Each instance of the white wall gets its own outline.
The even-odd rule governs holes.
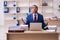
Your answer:
[[[60,0],[54,0],[54,6],[53,4],[54,8],[54,13],[59,19],[60,17],[60,12],[58,10],[58,5],[60,4]]]
[[[0,25],[4,25],[4,16],[3,9],[4,11],[3,6],[3,0],[0,0]]]
[[[0,29],[0,40],[7,40],[7,35],[6,35],[8,28],[4,26],[5,27],[1,26]]]
[[[6,36],[5,31],[6,33],[6,27],[2,26],[4,25],[4,16],[3,9],[4,11],[3,6],[3,0],[0,0],[0,40],[6,40]]]

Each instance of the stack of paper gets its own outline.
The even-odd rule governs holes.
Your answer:
[[[9,26],[8,30],[28,30],[28,25],[21,25],[19,26]]]
[[[60,32],[60,26],[57,27],[57,32]]]
[[[48,32],[55,32],[55,30],[45,30]]]
[[[18,26],[9,26],[8,30],[19,30]]]
[[[19,27],[20,29],[24,29],[25,31],[28,30],[28,25],[20,25]]]
[[[49,25],[47,26],[49,30],[46,31],[50,32],[55,32],[57,29],[56,25]]]

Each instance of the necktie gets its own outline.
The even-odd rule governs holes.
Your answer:
[[[34,15],[34,22],[36,22],[36,15]]]

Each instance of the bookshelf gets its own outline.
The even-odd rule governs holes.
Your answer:
[[[25,21],[26,19],[27,14],[31,12],[30,7],[33,5],[37,5],[38,7],[38,12],[42,14],[44,17],[44,18],[47,17],[54,17],[55,15],[54,16],[54,11],[53,4],[54,0],[4,0],[4,8],[7,8],[10,10],[8,11],[10,12],[4,13],[5,17],[5,21],[8,25],[9,24],[12,22],[10,21],[15,21],[12,23],[18,22],[16,21],[21,19],[19,18],[24,18]],[[17,17],[15,19],[12,17]],[[6,10],[4,9],[6,12],[7,9]],[[10,23],[8,23],[9,21]]]

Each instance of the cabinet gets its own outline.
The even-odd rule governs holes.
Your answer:
[[[7,40],[58,40],[59,33],[54,33],[56,32],[53,33],[47,32],[35,33],[23,33],[17,32],[13,32],[11,33],[7,33]]]

